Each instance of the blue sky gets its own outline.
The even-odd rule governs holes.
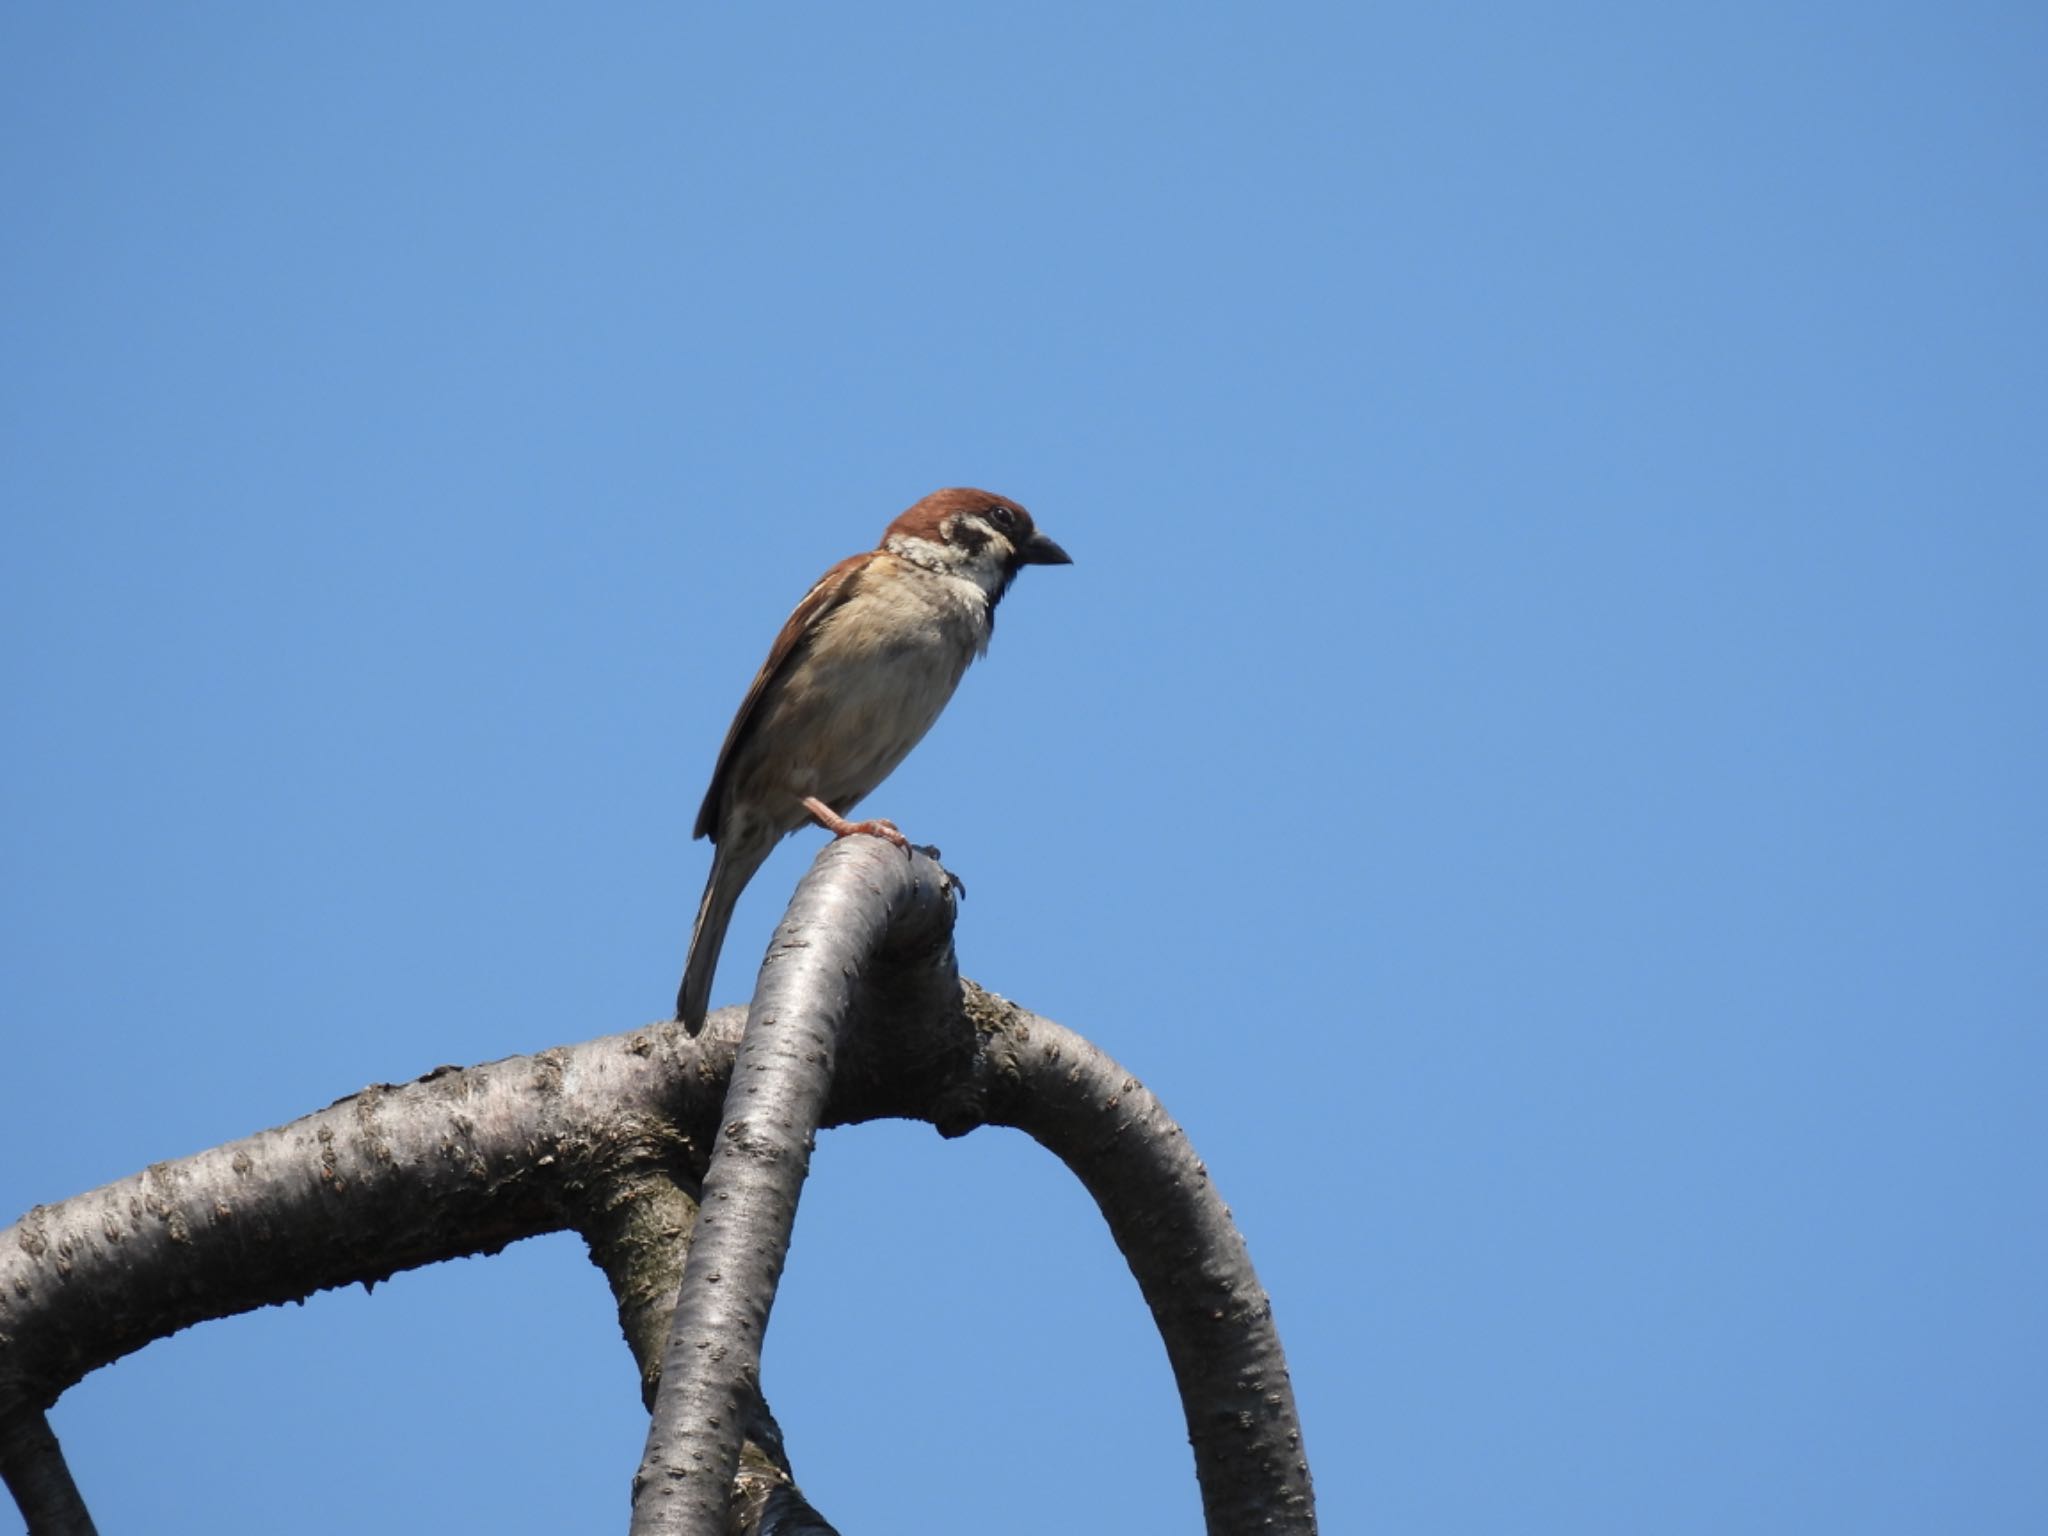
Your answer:
[[[934,486],[979,483],[1023,500],[1078,563],[1026,574],[946,720],[872,802],[962,872],[964,970],[1103,1043],[1181,1117],[1243,1225],[1283,1327],[1329,1530],[2035,1532],[2048,1523],[2048,980],[2043,425],[2048,419],[2048,21],[2032,6],[1795,4],[1656,7],[8,7],[0,16],[0,688],[0,952],[9,1066],[0,1076],[0,1217],[311,1110],[363,1085],[633,1027],[666,1010],[709,850],[687,836],[719,739],[774,630],[813,577]],[[1194,1529],[1199,1505],[1164,1359],[1129,1278],[1078,1188],[1021,1140],[881,1125],[823,1139],[767,1352],[768,1384],[806,1488],[845,1530]],[[642,1423],[607,1292],[564,1237],[180,1335],[85,1381],[54,1414],[105,1528],[174,1533],[395,1529],[536,1532],[622,1521]],[[771,861],[740,910],[715,1000],[736,1001],[815,835]]]

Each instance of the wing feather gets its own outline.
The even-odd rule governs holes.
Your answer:
[[[723,743],[693,831],[694,838],[716,837],[721,802],[737,757],[756,726],[763,700],[774,680],[788,669],[828,614],[845,602],[858,585],[858,576],[875,554],[871,550],[842,560],[825,573],[796,607],[775,642],[738,709]]]

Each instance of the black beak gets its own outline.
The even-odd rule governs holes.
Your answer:
[[[1033,564],[1056,565],[1073,563],[1071,558],[1061,546],[1043,534],[1036,531],[1017,553],[1019,564]]]

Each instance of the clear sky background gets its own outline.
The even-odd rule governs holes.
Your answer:
[[[811,580],[929,488],[978,483],[1023,500],[1077,564],[1025,574],[948,717],[870,805],[943,850],[971,887],[957,942],[968,974],[1097,1040],[1164,1097],[1232,1202],[1279,1315],[1329,1531],[2032,1533],[2048,1528],[2048,623],[2048,13],[2032,5],[61,6],[0,9],[0,613],[7,750],[0,759],[0,1217],[305,1113],[364,1085],[630,1028],[666,1014],[709,852],[687,835],[721,735],[772,634]],[[767,1381],[805,1488],[847,1532],[1192,1530],[1200,1507],[1166,1363],[1132,1283],[1079,1188],[1021,1137],[885,1125],[823,1138],[770,1338]],[[190,1332],[90,1377],[53,1416],[109,1533],[622,1530],[644,1421],[605,1285],[566,1236]],[[817,833],[773,860],[743,903],[714,1000],[736,1002]]]

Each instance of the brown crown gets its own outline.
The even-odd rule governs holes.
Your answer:
[[[938,542],[942,540],[942,526],[947,518],[967,513],[986,513],[998,508],[1007,509],[1016,515],[1020,532],[1019,545],[1033,533],[1033,524],[1029,514],[1021,505],[1003,496],[975,488],[955,487],[936,491],[924,497],[898,516],[885,531],[884,538],[900,534]]]

